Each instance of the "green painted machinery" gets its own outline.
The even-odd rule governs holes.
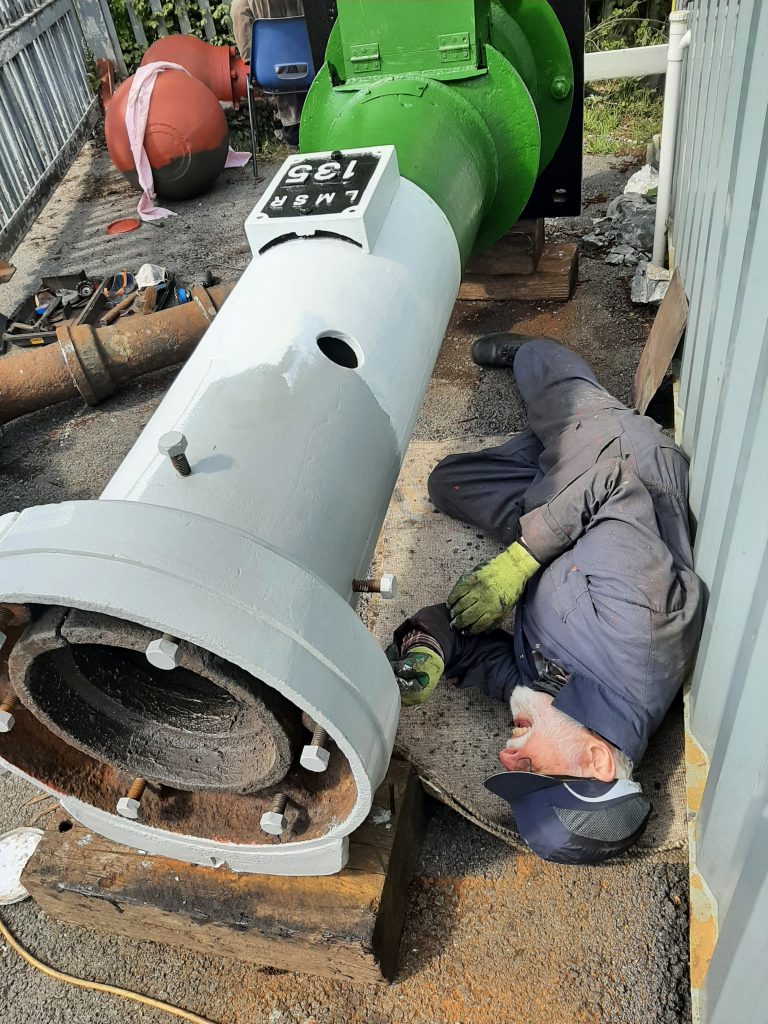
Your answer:
[[[522,214],[538,177],[554,156],[567,126],[574,100],[574,71],[568,42],[558,19],[547,0],[338,0],[338,17],[328,41],[326,59],[306,99],[301,124],[301,150],[307,152],[391,144],[396,147],[401,174],[422,188],[444,211],[456,234],[463,260],[497,241]]]

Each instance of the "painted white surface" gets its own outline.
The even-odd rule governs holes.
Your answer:
[[[688,30],[688,11],[677,11],[670,14],[670,39],[663,115],[661,149],[659,160],[659,179],[652,263],[658,266],[665,266],[667,227],[671,205],[677,138],[677,127],[685,53],[690,45],[691,34]]]
[[[585,79],[587,83],[595,81],[665,74],[667,70],[668,44],[661,45],[585,53]]]
[[[375,244],[401,180],[394,145],[343,151],[345,167],[359,155],[375,153],[381,158],[370,182],[360,197],[355,197],[355,205],[335,220],[332,230],[357,242],[365,252],[371,252]],[[307,177],[312,179],[339,165],[331,151],[320,154],[308,154],[313,157],[325,157],[329,163],[315,171],[306,164],[307,154],[296,154],[288,157],[245,222],[245,230],[254,256],[258,256],[264,248],[276,239],[290,233],[308,237],[319,231],[327,231],[329,218],[320,211],[314,214],[306,207],[294,217],[270,219],[269,209],[279,185],[285,175],[299,183]],[[311,198],[305,194],[305,202]]]
[[[89,828],[138,848],[200,863],[219,855],[235,869],[280,874],[324,874],[342,867],[347,835],[365,820],[389,762],[399,713],[399,694],[385,655],[354,612],[353,578],[365,575],[461,281],[456,238],[440,209],[416,185],[401,180],[371,253],[338,238],[299,239],[276,245],[254,259],[99,500],[38,507],[0,518],[0,569],[6,601],[64,605],[98,611],[143,624],[216,653],[282,692],[332,736],[351,766],[357,789],[355,807],[322,838],[286,844],[242,847],[210,854],[211,840],[151,829],[66,798],[65,807]],[[361,360],[357,370],[335,365],[319,350],[317,337],[330,331],[348,338]],[[184,431],[192,474],[181,478],[158,449],[158,437],[170,430]]]

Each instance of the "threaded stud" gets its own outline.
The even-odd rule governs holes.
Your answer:
[[[171,431],[162,435],[158,441],[158,450],[169,458],[172,465],[180,476],[189,476],[192,472],[191,467],[185,453],[188,443],[184,434],[179,431]]]
[[[398,589],[396,575],[389,573],[385,573],[379,578],[357,579],[353,580],[353,592],[360,593],[377,593],[385,599],[392,599],[397,596]]]
[[[11,731],[15,724],[15,718],[12,711],[19,706],[19,702],[15,694],[10,693],[5,696],[0,704],[0,733],[6,733]]]
[[[117,813],[121,816],[133,820],[137,820],[139,816],[140,803],[146,788],[147,782],[142,778],[135,778],[128,790],[127,795],[119,798],[116,808]]]
[[[287,806],[288,800],[287,795],[283,793],[278,793],[275,797],[272,806],[270,810],[261,815],[260,826],[263,832],[275,836],[281,836],[285,830],[287,825],[287,818],[284,812]]]

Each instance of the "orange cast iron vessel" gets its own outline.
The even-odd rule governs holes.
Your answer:
[[[170,200],[191,198],[204,192],[212,185],[223,169],[227,156],[229,140],[226,118],[216,97],[204,84],[184,71],[163,71],[156,77],[150,102],[144,145],[153,173],[155,189],[158,196]],[[105,133],[108,150],[113,163],[131,183],[138,187],[138,179],[125,125],[125,111],[133,76],[116,90],[105,116]]]
[[[206,85],[220,101],[233,103],[236,108],[246,98],[248,67],[236,53],[235,46],[213,46],[193,36],[173,34],[158,39],[149,47],[141,61],[141,66],[158,61],[176,63]]]

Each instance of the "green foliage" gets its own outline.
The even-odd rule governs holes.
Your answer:
[[[224,45],[233,43],[228,3],[210,3],[210,10],[215,30],[214,38],[209,41],[205,33],[205,17],[202,10],[194,0],[187,0],[187,11],[191,28],[191,34],[215,45]],[[109,0],[109,7],[112,14],[121,48],[130,73],[136,69],[144,53],[135,39],[128,8],[124,0]],[[152,9],[148,0],[130,0],[136,16],[141,23],[150,44],[158,38],[158,17]],[[182,31],[178,18],[178,6],[168,0],[162,0],[162,16],[169,33],[178,33]]]
[[[646,145],[661,128],[663,104],[663,98],[656,90],[642,87],[636,80],[627,79],[619,81],[595,83],[591,93],[585,98],[584,117],[584,152],[594,154],[639,155],[645,152]]]
[[[661,128],[663,101],[659,91],[634,78],[611,82],[599,82],[591,86],[585,99],[584,118],[584,152],[595,154],[640,155],[650,140]],[[588,51],[609,50],[662,44],[667,40],[667,19],[671,9],[671,0],[598,0],[587,4],[586,47]]]
[[[602,0],[588,5],[586,30],[586,50],[593,51],[653,45],[665,42],[667,37],[666,22],[672,6],[671,0]]]

